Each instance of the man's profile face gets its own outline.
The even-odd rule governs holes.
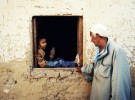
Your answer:
[[[91,32],[90,31],[91,42],[93,42],[95,46],[99,46],[100,39],[98,35],[96,33],[95,37],[94,34]]]

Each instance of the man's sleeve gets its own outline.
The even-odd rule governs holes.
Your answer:
[[[112,80],[112,96],[111,100],[131,100],[131,83],[130,74],[130,70],[126,55],[124,51],[120,48],[116,50],[115,50],[113,58],[113,62],[112,66],[113,65]]]
[[[93,64],[90,64],[86,66],[81,68],[82,73],[90,74],[92,72]]]
[[[93,68],[93,64],[89,64],[91,65],[88,65],[84,67],[81,68],[82,73],[84,77],[88,82],[92,81],[93,77],[93,73],[94,69]]]

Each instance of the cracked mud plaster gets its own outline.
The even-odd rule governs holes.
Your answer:
[[[0,99],[3,100],[10,100],[8,99],[15,100],[31,100],[29,99],[36,100],[69,100],[67,99],[74,100],[81,100],[84,98],[86,100],[89,98],[90,90],[90,83],[87,83],[83,77],[82,74],[75,72],[77,71],[73,69],[67,70],[60,69],[58,70],[53,69],[51,70],[48,69],[44,70],[38,70],[34,69],[33,71],[29,71],[29,66],[27,69],[25,66],[24,62],[11,62],[9,66],[9,64],[3,64],[5,65],[1,66],[0,75],[0,88],[1,86],[0,93]],[[21,67],[18,67],[18,65],[21,65]]]
[[[0,100],[89,100],[90,94],[91,84],[86,82],[80,73],[75,72],[75,70],[48,70],[32,71],[30,74],[30,69],[29,67],[32,63],[31,58],[32,60],[32,26],[31,24],[32,16],[39,15],[45,16],[48,15],[55,15],[59,16],[63,15],[66,16],[70,16],[76,15],[83,16],[84,23],[83,31],[83,35],[86,36],[83,41],[83,46],[86,48],[83,48],[84,59],[84,63],[89,64],[86,62],[92,62],[89,60],[93,60],[94,50],[93,46],[89,42],[85,42],[90,39],[88,33],[89,27],[98,22],[103,23],[109,27],[109,32],[112,39],[119,44],[123,46],[129,59],[130,67],[131,71],[132,85],[134,93],[135,94],[135,50],[135,46],[134,42],[135,38],[135,19],[134,21],[135,16],[134,11],[135,13],[135,4],[134,0],[123,0],[108,1],[90,0],[84,1],[86,0],[80,0],[76,3],[75,0],[52,0],[54,1],[48,0],[41,0],[37,2],[37,0],[1,0],[0,7],[1,12],[0,15],[0,45],[1,43],[0,52]],[[114,11],[111,14],[110,11]]]

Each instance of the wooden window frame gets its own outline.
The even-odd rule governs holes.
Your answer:
[[[83,63],[83,16],[76,16],[74,17],[78,17],[77,24],[77,53],[79,53],[80,61],[82,67]],[[36,25],[36,17],[40,17],[38,16],[33,16],[32,19],[32,29],[33,37],[32,35],[33,43],[33,67],[31,68],[37,68],[37,57],[36,59],[37,53],[37,39],[36,32],[37,34]],[[63,16],[57,16],[60,17],[65,17]],[[52,68],[46,68],[49,69],[54,69]],[[68,17],[72,17],[74,16],[70,16]],[[56,69],[60,69],[62,68],[58,68]],[[47,16],[42,16],[45,17]],[[68,68],[63,68],[66,69]],[[51,15],[50,17],[52,17]]]

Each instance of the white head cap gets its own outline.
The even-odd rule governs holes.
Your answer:
[[[108,34],[107,29],[104,25],[100,24],[97,24],[95,25],[89,30],[94,34],[98,33],[99,35],[104,37],[108,37]]]

